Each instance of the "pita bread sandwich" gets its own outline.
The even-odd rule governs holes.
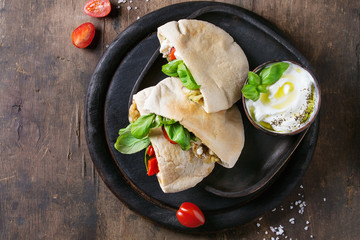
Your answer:
[[[178,78],[168,77],[155,86],[144,89],[133,96],[133,103],[129,110],[130,125],[124,129],[120,129],[115,148],[125,154],[134,153],[146,148],[145,161],[148,175],[156,174],[161,188],[166,193],[183,191],[194,186],[211,173],[216,162],[227,168],[233,167],[238,159],[244,145],[244,131],[241,116],[238,108],[234,106],[227,110],[209,114],[198,104],[189,100],[183,91],[184,87]]]
[[[247,59],[242,49],[227,32],[211,23],[199,20],[180,20],[166,23],[158,28],[157,35],[161,45],[159,50],[169,62],[162,67],[162,71],[168,76],[179,77],[184,87],[185,93],[189,99],[199,104],[204,108],[206,112],[211,113],[228,109],[241,98],[241,89],[249,71],[249,67]]]

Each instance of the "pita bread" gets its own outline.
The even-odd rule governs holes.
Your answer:
[[[233,167],[237,161],[243,148],[245,139],[244,130],[241,115],[238,109],[235,105],[227,110],[209,114],[205,112],[201,106],[187,99],[183,91],[183,86],[178,78],[169,77],[165,79],[152,88],[141,109],[146,113],[152,113],[178,121],[187,129],[197,137],[211,150],[220,158],[220,164],[228,168]]]
[[[204,108],[206,112],[211,113],[228,109],[241,98],[241,89],[249,71],[249,67],[247,59],[243,51],[240,47],[229,34],[220,28],[208,22],[197,20],[179,20],[178,22],[174,21],[166,23],[158,28],[157,36],[161,44],[170,42],[171,45],[175,47],[177,53],[181,58],[189,69],[198,85],[201,85],[200,91],[204,99]]]
[[[195,156],[191,149],[187,151],[182,150],[179,145],[170,143],[163,135],[161,128],[151,129],[149,136],[157,158],[159,170],[157,177],[162,191],[166,193],[172,193],[182,191],[193,187],[211,173],[214,167],[215,163],[213,162],[206,163],[201,159]],[[150,87],[141,91],[133,96],[134,100],[141,115],[146,115],[150,113],[150,111],[144,108],[144,104],[155,87]]]

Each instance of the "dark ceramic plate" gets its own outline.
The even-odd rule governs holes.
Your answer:
[[[281,202],[301,178],[311,159],[316,144],[319,119],[315,122],[308,132],[294,136],[278,137],[267,135],[257,130],[250,124],[245,116],[240,101],[238,106],[242,113],[245,128],[246,142],[241,156],[234,169],[227,169],[217,166],[211,174],[194,188],[179,193],[163,194],[155,177],[147,177],[142,153],[130,155],[122,155],[113,148],[120,128],[127,126],[128,104],[132,93],[155,84],[165,77],[160,70],[165,61],[155,54],[159,45],[156,35],[156,28],[166,22],[191,16],[213,23],[228,32],[243,49],[249,60],[250,69],[266,61],[276,59],[286,59],[296,61],[311,70],[311,66],[306,59],[271,26],[261,18],[243,9],[229,5],[210,2],[194,2],[175,5],[161,9],[145,16],[133,24],[118,36],[105,53],[95,70],[88,89],[85,107],[85,131],[90,153],[94,163],[104,181],[117,197],[130,208],[147,218],[168,227],[191,232],[209,232],[227,229],[240,225],[271,209]],[[181,226],[176,219],[175,213],[180,204],[186,201],[194,202],[205,212],[206,224],[198,229],[188,229]]]

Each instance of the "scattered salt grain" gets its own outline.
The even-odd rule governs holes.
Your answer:
[[[290,206],[290,209],[293,209],[293,206]]]
[[[266,236],[268,233],[268,231],[265,231]]]
[[[258,226],[256,227],[260,227],[260,223],[255,224]]]
[[[108,45],[104,46],[107,48],[110,46]]]
[[[326,198],[323,198],[323,201],[326,202]]]
[[[308,230],[308,226],[305,226],[304,229],[306,232]]]
[[[138,9],[138,7],[136,5],[134,9]]]
[[[126,0],[118,0],[119,5],[121,3],[126,3]]]
[[[272,211],[272,212],[276,211],[276,209],[275,207]]]
[[[303,185],[300,185],[300,188],[303,189]]]
[[[291,218],[290,220],[289,218],[289,221],[291,224],[295,224],[295,218]]]
[[[306,224],[309,224],[309,221],[306,221]]]
[[[263,218],[264,217],[261,217],[257,220],[261,221]]]
[[[139,17],[138,15],[137,20],[141,18]]]
[[[130,11],[131,10],[131,6],[127,6],[127,10]]]
[[[310,235],[310,238],[313,238],[313,235]]]
[[[118,6],[116,7],[119,9],[122,7]]]

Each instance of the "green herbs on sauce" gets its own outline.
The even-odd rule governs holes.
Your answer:
[[[267,91],[266,87],[273,84],[279,80],[284,72],[288,69],[289,65],[289,63],[284,62],[280,62],[272,65],[261,70],[260,74],[259,75],[253,72],[249,72],[248,75],[248,80],[247,84],[243,85],[242,92],[245,98],[250,99],[254,101],[257,101],[260,97],[260,93],[267,93]]]

